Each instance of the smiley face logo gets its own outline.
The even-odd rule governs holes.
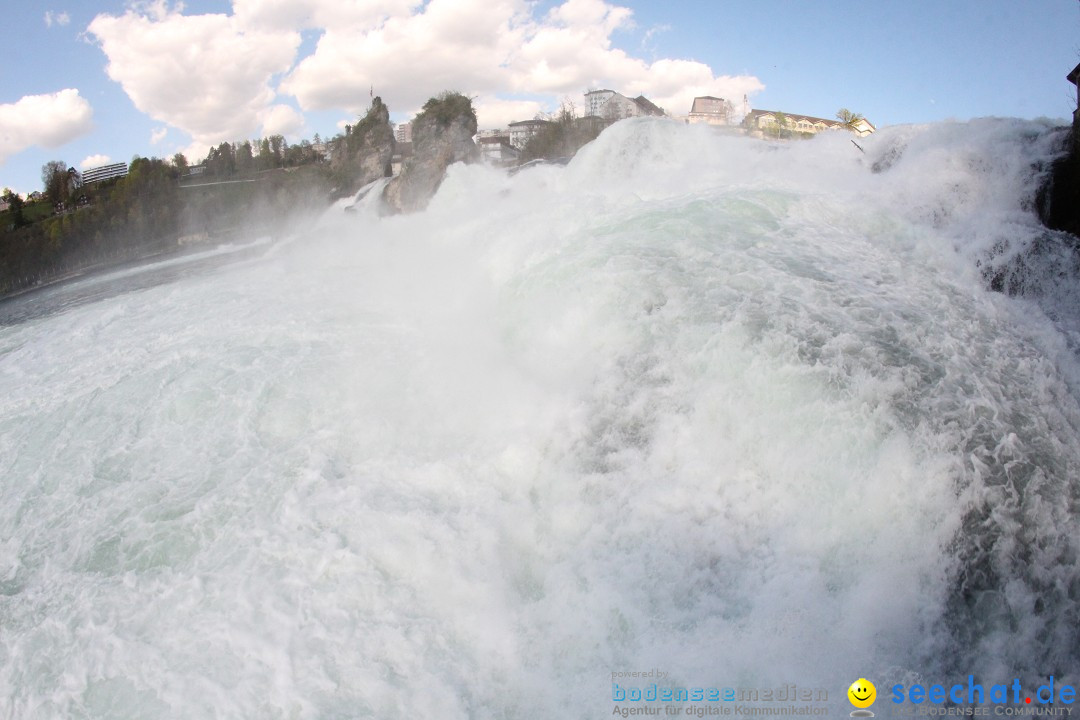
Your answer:
[[[864,678],[860,678],[849,687],[847,694],[850,702],[857,708],[868,708],[873,704],[876,698],[876,688],[872,683]]]

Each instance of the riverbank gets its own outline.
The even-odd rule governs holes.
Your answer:
[[[16,325],[88,303],[180,280],[185,277],[261,254],[272,244],[273,240],[269,235],[243,241],[236,239],[218,238],[199,246],[186,246],[124,262],[85,268],[42,285],[26,289],[0,298],[0,327]]]
[[[107,186],[95,188],[92,205],[76,212],[5,231],[0,238],[0,299],[130,263],[141,264],[158,257],[186,252],[182,247],[195,237],[207,242],[225,242],[234,237],[280,234],[329,206],[333,177],[324,167],[312,166],[289,171],[263,174],[258,181],[208,186],[181,185],[174,168],[157,159],[141,159],[132,164],[132,172]]]

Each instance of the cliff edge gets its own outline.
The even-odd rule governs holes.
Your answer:
[[[1052,165],[1048,178],[1038,193],[1036,202],[1039,215],[1044,225],[1052,229],[1064,231],[1080,237],[1080,131],[1074,122],[1065,142],[1068,148],[1067,153]]]
[[[391,162],[395,147],[394,132],[389,120],[389,110],[380,97],[375,97],[365,116],[354,126],[348,128],[340,151],[335,153],[330,167],[344,179],[341,195],[352,195],[365,185],[392,175]]]
[[[470,99],[460,93],[448,92],[427,101],[413,122],[413,154],[406,162],[401,172],[388,183],[382,194],[384,211],[390,214],[413,212],[424,209],[440,186],[449,165],[456,162],[474,163],[479,160],[479,150],[471,138],[477,133],[477,119]]]

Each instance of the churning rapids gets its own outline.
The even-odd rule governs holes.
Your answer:
[[[856,677],[873,678],[883,698],[895,681],[1075,682],[1080,659],[1080,305],[1075,262],[1031,211],[1037,184],[1061,137],[1039,121],[984,121],[885,129],[854,147],[845,132],[781,145],[666,122],[628,121],[613,126],[565,167],[537,167],[512,176],[489,168],[454,166],[428,211],[390,219],[333,208],[303,233],[267,244],[259,254],[0,326],[0,718],[591,718],[611,715],[613,672],[660,668],[679,686],[827,687],[835,715],[850,710],[844,691]],[[44,302],[61,287],[5,303],[5,310]]]

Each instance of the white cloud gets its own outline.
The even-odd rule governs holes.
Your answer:
[[[650,27],[644,34],[641,41],[641,47],[643,50],[648,49],[651,47],[650,43],[655,36],[661,33],[672,31],[672,26],[665,24]]]
[[[0,105],[0,163],[5,162],[8,157],[33,145],[54,149],[92,130],[92,110],[90,104],[74,89],[66,89],[56,93],[41,95],[26,96],[14,103]]]
[[[579,101],[583,89],[607,87],[631,96],[643,94],[673,114],[687,114],[694,95],[711,94],[737,101],[764,88],[756,77],[718,75],[706,64],[692,60],[665,58],[646,61],[614,46],[613,35],[634,27],[632,10],[601,0],[566,0],[540,16],[530,0],[232,0],[232,14],[185,15],[165,0],[134,3],[123,16],[99,15],[87,28],[108,57],[108,71],[143,113],[191,135],[193,149],[252,136],[260,127],[263,133],[296,133],[304,127],[304,117],[282,96],[292,96],[302,111],[343,110],[355,117],[368,109],[372,89],[397,114],[412,114],[430,97],[444,90],[457,90],[475,97],[482,126],[491,127],[553,109],[567,95]],[[296,58],[303,29],[322,31],[314,50],[304,58]]]
[[[190,165],[195,165],[201,163],[207,156],[212,146],[202,142],[194,142],[185,147],[181,148],[179,152],[184,155]]]
[[[126,4],[133,12],[150,17],[155,20],[163,20],[169,15],[170,11],[168,0],[127,0]],[[174,11],[178,13],[182,13],[184,6],[182,0],[176,0],[174,7]]]
[[[410,15],[416,7],[422,5],[422,0],[233,0],[233,13],[245,27],[279,30],[310,28],[369,28],[376,27],[389,18]]]
[[[45,11],[44,20],[47,27],[51,27],[55,24],[61,26],[67,26],[70,22],[70,17],[66,10],[58,13],[51,11]]]
[[[123,16],[97,15],[88,28],[108,58],[107,73],[120,84],[138,109],[159,121],[189,133],[195,145],[206,146],[252,135],[276,98],[270,80],[290,67],[301,39],[297,32],[244,29],[235,17],[218,14],[184,15],[161,2],[130,9]]]
[[[419,108],[427,98],[444,90],[458,90],[469,93],[494,93],[510,89],[511,81],[505,62],[524,40],[528,6],[523,0],[432,0],[416,14],[395,15],[376,26],[332,26],[322,35],[314,53],[303,59],[281,84],[280,91],[294,95],[304,110],[342,108],[358,114],[368,107],[371,87],[395,111],[410,111]]]
[[[168,128],[164,127],[157,127],[152,130],[150,143],[155,145],[162,141],[166,136],[168,132]]]
[[[606,45],[608,37],[618,28],[632,26],[632,11],[627,8],[610,5],[602,0],[567,0],[562,5],[552,8],[548,14],[548,20],[553,25],[565,28],[580,30],[590,34]]]
[[[85,170],[89,168],[97,167],[111,163],[111,159],[108,155],[96,154],[87,157],[80,162],[80,169]]]
[[[265,113],[262,126],[262,137],[279,134],[285,136],[295,136],[304,125],[304,118],[298,111],[287,105],[278,104],[272,107]]]
[[[726,98],[738,107],[744,95],[752,95],[764,89],[764,85],[754,76],[714,76],[708,66],[694,61],[663,59],[650,64],[641,76],[628,80],[624,85],[626,94],[633,96],[643,94],[673,115],[688,115],[694,96],[707,95]]]
[[[474,100],[479,128],[484,129],[505,128],[513,121],[532,119],[547,109],[541,102],[534,100],[505,100],[490,96],[482,96]]]
[[[328,28],[312,54],[302,60],[280,85],[279,91],[295,95],[303,109],[345,108],[358,114],[366,108],[371,85],[395,111],[414,111],[430,96],[450,88],[485,98],[492,120],[503,115],[489,99],[502,93],[550,96],[550,109],[564,96],[578,97],[585,88],[607,87],[632,96],[643,94],[675,114],[688,113],[694,95],[711,94],[736,100],[764,89],[757,77],[715,75],[709,65],[691,60],[660,59],[649,63],[612,46],[613,33],[633,26],[631,10],[599,0],[568,0],[537,20],[531,14],[531,6],[522,0],[433,0],[414,14],[391,16],[376,26],[345,26]],[[483,127],[493,124],[481,117]]]

